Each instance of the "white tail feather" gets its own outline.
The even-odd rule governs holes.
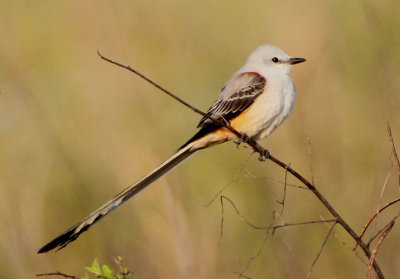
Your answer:
[[[98,221],[120,206],[132,197],[151,184],[166,174],[195,153],[191,149],[191,144],[181,149],[163,163],[141,179],[130,186],[121,192],[108,202],[82,220],[62,234],[41,248],[38,253],[44,253],[56,248],[58,250],[63,248],[71,242],[78,238],[79,235],[87,230]]]

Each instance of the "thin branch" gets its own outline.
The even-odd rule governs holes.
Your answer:
[[[258,258],[260,256],[263,249],[264,248],[269,236],[269,230],[266,230],[264,238],[259,248],[258,248],[257,252],[254,256],[250,257],[246,264],[246,265],[244,268],[241,272],[234,272],[240,276],[245,276],[244,274],[248,269],[250,266],[251,262]],[[272,224],[271,225],[272,227]]]
[[[307,180],[297,172],[291,168],[287,168],[288,171],[306,186],[307,186],[320,201],[329,211],[337,221],[358,244],[361,248],[366,256],[370,259],[371,253],[368,247],[351,227],[347,223],[331,205],[321,193]],[[373,266],[378,278],[382,279],[385,278],[377,262],[374,259]],[[271,155],[269,159],[283,168],[288,167],[283,163]]]
[[[208,203],[203,205],[205,207],[209,207],[215,200],[219,196],[229,187],[235,182],[239,175],[243,170],[249,161],[249,160],[254,153],[250,153],[250,154],[240,166],[236,173],[231,181],[219,190],[212,198]]]
[[[223,196],[220,197],[221,209],[221,214],[220,231],[220,236],[218,242],[218,246],[222,246],[221,245],[223,234],[224,220],[225,218],[224,209]]]
[[[366,231],[371,224],[374,219],[377,218],[380,213],[387,208],[396,203],[400,201],[400,198],[398,198],[394,200],[390,202],[389,202],[377,210],[375,214],[370,217],[370,218],[364,226],[361,232],[360,237],[361,239],[365,235]],[[395,146],[391,130],[390,124],[388,122],[387,124],[389,139],[392,149],[392,154],[395,159],[395,160],[399,175],[399,194],[400,192],[400,163]],[[393,162],[391,161],[392,163],[390,171],[389,171],[387,176],[386,176],[383,188],[386,186],[387,182],[392,171],[393,166]],[[355,250],[358,246],[358,242],[354,248]],[[379,205],[381,202],[381,197],[380,200]]]
[[[388,228],[387,227],[391,225],[391,222],[394,222],[400,215],[395,216],[392,220],[392,221],[387,224],[380,230],[374,235],[373,235],[367,243],[368,246],[372,245],[371,244],[377,237],[378,236],[384,231]]]
[[[390,155],[390,160],[391,164],[390,168],[386,176],[383,184],[382,187],[379,199],[378,207],[377,211],[375,224],[374,226],[375,228],[373,229],[376,229],[378,225],[379,209],[381,206],[384,193],[386,189],[387,184],[392,173],[393,169],[393,163]]]
[[[337,219],[311,221],[295,223],[286,223],[279,225],[273,225],[273,221],[271,225],[264,227],[255,225],[249,222],[240,212],[232,200],[225,196],[220,196],[221,208],[222,213],[221,222],[220,235],[218,243],[220,247],[223,235],[224,213],[224,205],[223,201],[225,200],[229,202],[232,206],[239,217],[243,222],[254,229],[258,229],[265,230],[266,234],[263,241],[256,254],[249,259],[244,269],[240,272],[234,272],[239,275],[239,279],[243,274],[249,267],[251,262],[257,258],[258,258],[268,238],[269,233],[270,233],[272,229],[272,236],[276,230],[282,228],[292,226],[304,225],[322,223],[337,223]]]
[[[366,267],[367,265],[367,263],[361,256],[357,251],[356,249],[351,247],[337,234],[335,230],[333,230],[334,235],[336,239],[338,239],[341,243],[343,245],[353,253]],[[320,216],[321,220],[325,220],[321,215]],[[327,224],[326,224],[327,226],[329,225]]]
[[[363,229],[360,235],[360,237],[361,239],[364,235],[367,229],[375,218],[377,217],[377,215],[392,205],[400,201],[400,198],[398,198],[394,200],[390,202],[389,202],[383,206],[372,216],[370,218],[367,223],[363,226]]]
[[[356,249],[354,249],[347,244],[336,232],[335,230],[333,231],[335,238],[336,238],[340,241],[342,245],[343,245],[353,253],[366,267],[368,265],[364,258],[358,253]]]
[[[233,133],[240,138],[242,138],[242,134],[232,128],[229,124],[224,121],[217,119],[215,119],[209,115],[196,108],[188,103],[182,99],[178,97],[166,89],[150,79],[136,70],[131,67],[112,60],[104,56],[98,51],[97,52],[97,53],[101,59],[118,66],[123,68],[134,73],[148,82],[157,88],[176,100],[182,104],[189,108],[193,111],[209,119],[215,123],[224,127],[228,129]]]
[[[36,277],[53,276],[60,276],[66,278],[75,279],[79,279],[79,278],[74,276],[62,273],[58,271],[56,272],[50,273],[36,274]]]
[[[367,279],[370,279],[371,277],[372,270],[373,264],[375,261],[376,256],[380,246],[386,237],[393,227],[395,223],[395,222],[394,218],[389,224],[378,240],[372,251],[370,259],[370,262],[368,266],[367,277]]]
[[[322,251],[326,244],[328,239],[332,232],[334,228],[337,223],[335,221],[331,226],[328,232],[328,233],[325,238],[317,255],[313,262],[307,275],[307,279],[311,278],[311,273],[319,258],[322,252]]]
[[[333,207],[321,193],[316,189],[314,185],[296,171],[278,159],[273,156],[264,148],[254,140],[242,134],[234,129],[229,125],[218,119],[215,119],[187,103],[159,85],[135,70],[130,67],[111,60],[103,56],[98,52],[100,58],[111,63],[130,71],[138,75],[154,86],[167,94],[176,100],[203,116],[209,119],[222,127],[226,128],[247,144],[252,147],[254,151],[260,154],[259,160],[264,161],[268,159],[289,172],[307,187],[328,210],[337,221],[358,244],[368,258],[371,258],[371,252],[368,247],[357,234]],[[379,279],[383,279],[384,276],[379,266],[375,260],[373,260],[373,267]]]
[[[234,210],[239,217],[244,223],[253,228],[259,230],[271,230],[274,232],[273,233],[278,229],[285,227],[302,225],[315,224],[320,223],[324,223],[337,222],[337,220],[335,219],[321,220],[316,220],[303,222],[291,223],[286,223],[279,225],[261,226],[255,225],[248,221],[241,213],[233,201],[227,197],[223,195],[221,196],[220,197],[221,205],[223,205],[223,200],[225,200],[229,202],[232,206]],[[221,221],[221,225],[222,227],[222,223]]]
[[[393,156],[394,156],[396,164],[398,171],[398,178],[399,196],[400,194],[400,162],[396,149],[393,138],[391,128],[389,123],[387,123],[388,132],[389,136],[389,139],[391,143]]]
[[[307,135],[306,134],[306,138],[308,145],[308,149],[309,161],[309,165],[311,176],[311,182],[314,186],[315,185],[314,176],[312,160],[311,145],[311,141],[309,136]]]
[[[229,202],[232,206],[236,213],[242,221],[243,222],[249,226],[255,229],[262,230],[268,229],[270,227],[258,226],[253,224],[248,221],[241,213],[238,209],[233,201],[226,196],[222,195],[221,194],[220,199],[222,209],[221,228],[221,236],[222,238],[222,233],[224,217],[224,212],[223,201],[225,200]]]
[[[283,192],[283,196],[282,201],[278,202],[278,203],[282,205],[281,212],[280,211],[280,216],[284,215],[283,214],[283,213],[285,206],[286,195],[287,183],[287,175],[288,173],[286,169],[285,174],[284,187]],[[290,167],[290,163],[288,166]]]
[[[275,210],[273,210],[272,213],[272,224],[270,225],[271,227],[273,223],[274,224],[277,219],[278,219],[281,224],[286,224],[286,222],[282,215],[278,212]]]
[[[285,183],[285,181],[281,181],[267,176],[263,177],[258,177],[254,175],[247,169],[246,170],[246,175],[250,178],[260,180],[269,180],[280,184],[285,185],[289,187],[296,188],[300,189],[309,190],[308,188],[300,185],[291,184],[289,183]],[[287,171],[286,172],[287,174]]]
[[[119,275],[122,275],[122,279],[126,279],[129,276],[134,274],[135,273],[131,271],[126,269],[123,265],[122,259],[121,257],[118,257],[114,258],[114,260],[115,263],[118,267],[120,271]]]

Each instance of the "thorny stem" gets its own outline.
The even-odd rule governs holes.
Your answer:
[[[260,158],[270,160],[290,173],[308,188],[328,210],[337,221],[357,243],[361,248],[366,256],[370,259],[371,257],[371,251],[367,245],[347,223],[332,206],[322,194],[317,190],[313,184],[293,169],[269,153],[269,151],[247,136],[234,129],[227,123],[218,119],[216,119],[199,110],[180,98],[137,71],[130,67],[105,57],[98,50],[97,52],[100,58],[106,61],[130,71],[134,73],[165,93],[195,112],[209,119],[215,123],[229,130],[245,143],[252,147],[254,151],[260,154]],[[374,258],[372,265],[379,279],[383,279],[385,278],[376,260]]]

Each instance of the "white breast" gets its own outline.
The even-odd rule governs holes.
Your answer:
[[[289,75],[276,75],[271,77],[267,81],[266,91],[254,102],[252,110],[254,114],[258,114],[257,119],[253,124],[255,127],[251,136],[256,140],[260,140],[266,137],[276,129],[289,115],[293,108],[295,97],[295,89]]]

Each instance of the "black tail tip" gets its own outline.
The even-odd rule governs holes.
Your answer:
[[[38,252],[38,254],[45,253],[46,253],[54,249],[58,249],[55,251],[57,251],[63,248],[71,242],[75,240],[84,230],[79,232],[80,233],[75,233],[75,228],[72,228],[66,232],[56,238],[41,248]]]

